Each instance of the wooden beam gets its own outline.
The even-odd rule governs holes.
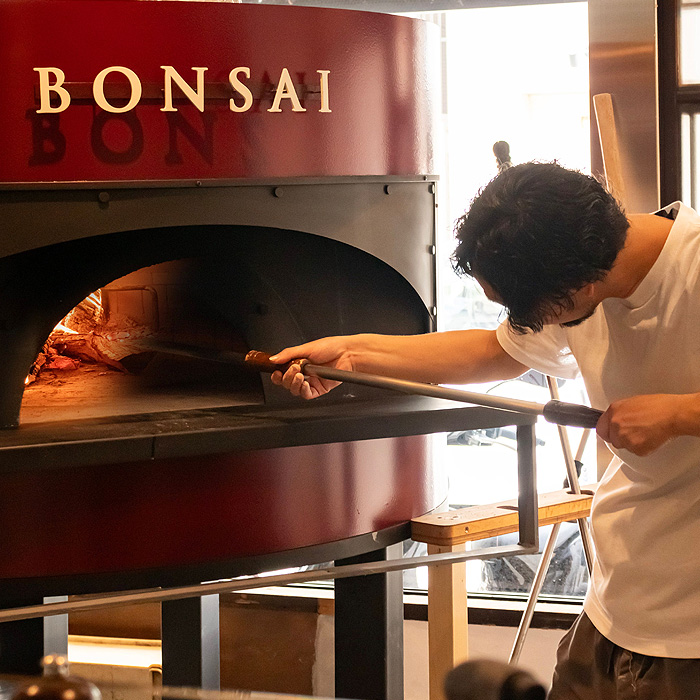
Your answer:
[[[428,567],[428,623],[429,645],[429,700],[444,700],[443,680],[448,671],[467,659],[468,653],[466,570],[466,562],[456,564]],[[433,554],[456,551],[466,547],[461,545],[443,547],[428,544],[428,554]]]
[[[608,189],[623,207],[627,207],[627,194],[623,174],[621,150],[615,121],[612,95],[608,93],[602,93],[593,96],[594,109],[597,122],[605,174]]]
[[[483,539],[517,531],[518,527],[517,499],[492,504],[472,506],[441,513],[430,514],[413,519],[411,523],[413,540],[444,547],[449,547],[470,541]],[[566,490],[562,490],[538,495],[538,514],[540,526],[588,517],[594,492],[597,485],[582,487],[582,494],[574,494]]]

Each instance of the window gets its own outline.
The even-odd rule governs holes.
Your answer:
[[[661,203],[666,204],[679,199],[696,209],[700,206],[700,181],[698,170],[700,111],[700,52],[696,39],[700,30],[700,3],[696,0],[671,0],[657,4],[657,18],[659,53],[659,97],[660,175]]]
[[[453,246],[452,227],[479,189],[498,173],[492,146],[497,141],[508,141],[513,162],[557,160],[564,165],[586,171],[590,169],[587,3],[583,2],[539,2],[527,5],[527,0],[512,0],[508,6],[482,7],[488,3],[477,0],[357,0],[257,0],[271,4],[295,4],[402,13],[438,24],[441,38],[440,77],[443,92],[440,128],[443,147],[437,163],[439,208],[439,329],[495,328],[502,318],[502,308],[486,299],[477,284],[456,277],[449,261]],[[450,503],[454,506],[488,503],[517,496],[515,434],[506,429],[455,433],[436,437],[436,458],[447,463],[450,477]],[[468,563],[468,588],[470,592],[523,594],[529,591],[538,556]],[[557,550],[543,590],[551,595],[582,597],[587,585],[587,572],[576,524],[562,525]],[[538,489],[545,492],[562,488],[566,473],[556,427],[543,422],[538,428]],[[545,403],[551,397],[542,376],[530,372],[521,379],[469,389]],[[589,440],[583,455],[582,484],[596,481],[595,439]],[[569,380],[560,386],[562,400],[585,402],[582,384]],[[427,569],[404,572],[405,588],[427,589]],[[582,431],[571,430],[571,446],[576,453]],[[425,553],[424,545],[414,545],[404,555],[415,556]],[[542,528],[541,537],[545,539],[550,528]],[[433,12],[420,11],[429,4]],[[489,546],[488,540],[474,546]]]
[[[700,52],[696,39],[700,32],[700,2],[684,0],[680,4],[678,18],[679,61],[678,72],[679,89],[680,133],[681,200],[696,209],[700,206],[700,178],[698,174],[698,160],[700,145]]]
[[[478,190],[498,173],[492,146],[497,140],[509,142],[513,164],[532,160],[557,161],[566,166],[586,171],[590,169],[587,4],[576,3],[456,10],[411,15],[439,24],[442,43],[442,139],[444,150],[440,167],[439,276],[439,322],[442,330],[476,327],[495,328],[503,318],[501,307],[488,301],[475,283],[456,277],[449,260],[453,247],[452,223],[463,213]],[[455,433],[440,438],[435,451],[449,468],[451,507],[495,502],[517,496],[517,484],[514,431],[504,429]],[[467,586],[470,593],[527,593],[540,555],[471,562],[467,563]],[[545,595],[583,597],[587,584],[587,570],[576,523],[562,525],[555,555],[545,581]],[[538,490],[545,492],[562,488],[566,473],[556,426],[542,422],[537,429]],[[540,374],[528,373],[523,378],[488,386],[475,384],[468,389],[545,403],[551,398]],[[584,454],[581,484],[596,482],[595,439],[591,439]],[[582,383],[569,381],[559,386],[563,400],[586,402]],[[427,570],[406,571],[405,587],[427,588]],[[571,446],[575,453],[583,431],[570,429]],[[473,543],[474,547],[493,546],[493,539]],[[542,528],[541,535],[543,545],[550,528]],[[414,547],[413,554],[425,551]]]
[[[679,55],[680,81],[681,85],[700,84],[700,51],[697,46],[697,38],[700,34],[700,2],[693,0],[681,0],[679,20],[680,26],[680,50]]]

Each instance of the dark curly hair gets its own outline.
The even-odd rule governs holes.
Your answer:
[[[518,332],[541,330],[548,315],[573,308],[572,295],[588,284],[602,279],[611,268],[625,241],[629,224],[618,202],[595,178],[553,163],[525,163],[506,170],[485,186],[473,201],[469,210],[455,223],[455,234],[459,243],[452,258],[456,270],[485,282],[493,289],[506,309],[511,327]]]

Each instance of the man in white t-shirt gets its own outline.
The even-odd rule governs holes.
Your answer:
[[[561,643],[550,699],[700,698],[700,479],[700,216],[678,202],[655,214],[625,216],[612,196],[595,179],[553,164],[523,164],[503,172],[484,189],[455,227],[459,243],[454,256],[455,268],[477,279],[489,298],[505,306],[509,318],[496,331],[468,330],[413,336],[358,335],[323,339],[281,351],[274,359],[282,364],[303,356],[314,363],[434,383],[457,384],[517,377],[530,367],[559,377],[582,375],[593,407],[605,409],[596,430],[616,455],[602,479],[593,504],[591,522],[596,555],[583,613]],[[295,368],[273,374],[273,381],[307,400],[329,391],[336,383],[303,375]]]

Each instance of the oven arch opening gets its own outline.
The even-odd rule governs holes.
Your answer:
[[[409,334],[430,331],[431,318],[422,300],[405,278],[385,262],[349,244],[305,232],[260,227],[209,225],[136,230],[71,241],[0,260],[2,285],[8,292],[0,303],[5,321],[0,330],[11,359],[0,371],[9,390],[0,403],[2,426],[17,425],[26,374],[58,321],[97,289],[106,303],[107,315],[131,317],[131,322],[156,328],[164,339],[212,348],[244,351],[253,348],[271,351],[326,335],[366,332]],[[171,358],[155,357],[146,363],[145,371],[130,381],[137,388],[126,390],[128,400],[121,403],[107,392],[95,416],[205,407],[233,401],[255,404],[277,404],[297,401],[262,377],[232,366],[215,368]],[[54,409],[23,411],[22,421],[61,420],[78,416],[59,398]],[[177,385],[182,388],[190,378],[189,398],[181,403],[156,400],[156,388]],[[333,402],[371,395],[377,391],[349,386],[324,398]],[[215,389],[198,392],[197,386],[212,378]],[[141,318],[134,318],[134,308],[141,306]],[[29,386],[27,397],[39,392]],[[237,399],[230,396],[230,388],[235,387]]]

